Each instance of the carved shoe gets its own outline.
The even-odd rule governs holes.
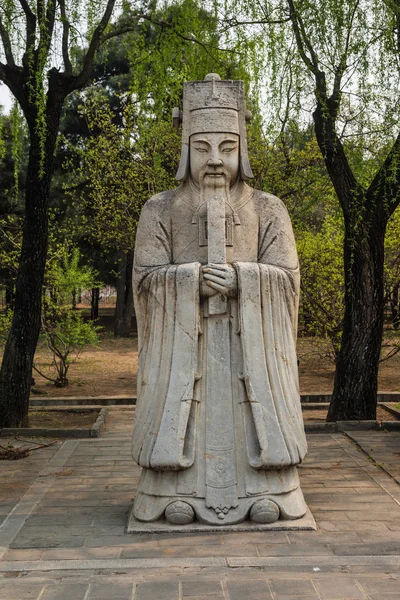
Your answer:
[[[272,523],[278,520],[280,515],[279,508],[276,503],[272,501],[267,499],[256,501],[251,508],[250,513],[250,519],[256,523],[265,524]]]
[[[194,511],[192,507],[187,503],[182,501],[175,501],[168,505],[165,511],[165,517],[168,522],[172,524],[185,525],[191,523],[194,519]]]

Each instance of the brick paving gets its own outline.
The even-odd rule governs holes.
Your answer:
[[[129,455],[133,411],[111,410],[104,436],[96,439],[69,440],[33,453],[27,460],[1,462],[0,467],[0,499],[4,524],[0,528],[0,600],[201,600],[398,600],[400,596],[400,502],[399,468],[400,434],[381,432],[349,432],[345,434],[315,434],[309,436],[310,453],[299,471],[307,502],[317,522],[318,531],[287,531],[193,534],[124,534],[124,526],[141,472]]]

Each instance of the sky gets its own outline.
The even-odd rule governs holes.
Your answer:
[[[2,84],[1,86],[0,84],[0,104],[3,108],[3,114],[5,114],[9,113],[11,108],[12,102],[12,97],[6,85]]]

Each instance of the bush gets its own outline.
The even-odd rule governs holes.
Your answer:
[[[95,346],[99,343],[98,333],[101,327],[94,325],[92,321],[85,321],[81,313],[68,308],[47,305],[44,307],[42,321],[42,329],[45,341],[52,355],[52,360],[51,367],[55,372],[55,377],[49,374],[45,374],[34,364],[34,369],[46,379],[52,382],[58,387],[64,387],[68,385],[68,372],[71,364],[77,361],[83,349],[88,345]]]

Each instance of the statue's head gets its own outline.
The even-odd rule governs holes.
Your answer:
[[[181,115],[178,109],[174,109],[174,124],[182,123],[182,150],[180,163],[176,176],[177,181],[185,181],[190,174],[196,184],[205,177],[216,183],[226,181],[231,185],[238,179],[249,179],[253,177],[247,153],[246,122],[249,118],[249,114],[246,110],[243,81],[221,81],[218,74],[208,74],[204,80],[184,83],[183,104],[183,111]]]

